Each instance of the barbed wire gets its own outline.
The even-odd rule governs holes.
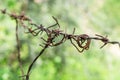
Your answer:
[[[60,29],[61,26],[60,25],[57,19],[53,16],[51,17],[55,20],[55,24],[51,25],[48,27],[43,26],[42,24],[38,25],[35,23],[33,23],[33,21],[22,13],[22,14],[9,13],[5,10],[7,9],[2,9],[4,10],[0,10],[2,14],[6,14],[16,21],[16,38],[17,44],[18,56],[18,60],[22,74],[21,78],[22,77],[23,77],[22,79],[24,80],[24,78],[25,76],[26,78],[25,80],[28,80],[29,80],[30,72],[32,69],[32,67],[41,54],[43,54],[43,53],[48,47],[52,47],[57,46],[64,43],[65,41],[69,40],[74,47],[78,50],[78,52],[82,53],[84,50],[88,50],[90,46],[91,42],[91,40],[98,40],[104,43],[103,44],[100,48],[103,48],[105,45],[110,44],[118,44],[120,48],[120,43],[116,41],[110,41],[107,37],[106,35],[104,38],[104,36],[96,34],[95,35],[94,37],[91,37],[87,34],[83,34],[77,35],[73,34],[75,33],[75,28],[74,28],[72,33],[70,34],[67,33],[61,30]],[[18,24],[19,24],[26,30],[28,31],[24,33],[29,33],[33,35],[34,36],[38,36],[39,33],[40,35],[44,32],[46,33],[47,37],[47,39],[43,39],[45,38],[43,37],[40,38],[44,41],[44,43],[39,45],[42,47],[43,47],[43,48],[38,55],[31,63],[28,68],[26,76],[24,73],[22,68],[22,64],[20,55],[20,51],[18,33]],[[61,40],[60,41],[56,41],[54,40],[60,36],[62,36]],[[53,27],[57,26],[58,26],[58,28],[52,29]],[[28,22],[28,25],[25,24],[25,22]],[[29,25],[32,25],[32,27],[29,27]]]

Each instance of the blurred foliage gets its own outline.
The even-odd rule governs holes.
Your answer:
[[[10,12],[21,13],[22,11],[28,16],[35,22],[38,24],[42,24],[47,27],[48,26],[54,23],[52,16],[54,16],[58,19],[61,26],[61,29],[66,31],[68,33],[72,33],[74,26],[76,29],[76,34],[80,34],[85,33],[91,35],[89,36],[94,36],[94,34],[96,34],[109,35],[110,39],[120,41],[120,36],[119,38],[120,30],[120,1],[118,0],[0,0],[0,9],[4,9],[5,8]],[[82,54],[78,53],[76,49],[69,43],[71,42],[66,42],[66,43],[56,47],[47,49],[41,57],[37,61],[33,68],[31,73],[30,80],[85,80],[120,80],[120,75],[119,77],[120,72],[119,69],[120,65],[119,60],[120,62],[119,56],[120,58],[120,49],[115,45],[116,46],[110,45],[103,48],[105,49],[100,49],[98,48],[102,45],[100,42],[94,41],[91,46],[89,50],[82,53]],[[15,21],[12,20],[7,16],[0,13],[0,80],[19,80],[20,72],[17,60],[16,42],[15,39]],[[40,36],[36,37],[34,37],[29,34],[25,34],[23,28],[19,26],[19,35],[21,46],[21,54],[25,73],[28,68],[28,67],[31,62],[39,52],[42,48],[38,45],[41,44]],[[41,35],[44,36],[46,35]]]

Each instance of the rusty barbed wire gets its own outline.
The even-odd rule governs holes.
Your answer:
[[[105,45],[110,44],[118,44],[120,48],[120,43],[116,41],[110,41],[107,37],[107,36],[105,37],[101,35],[95,34],[95,36],[93,37],[91,37],[87,34],[83,34],[77,35],[73,34],[75,33],[75,28],[73,29],[73,33],[71,34],[69,34],[61,30],[60,29],[60,25],[57,19],[57,17],[56,19],[53,15],[52,17],[55,21],[55,24],[51,25],[47,27],[43,26],[42,24],[38,25],[34,23],[33,22],[32,20],[23,14],[24,13],[17,15],[19,14],[12,13],[8,13],[5,8],[4,10],[0,10],[2,14],[6,14],[16,21],[16,28],[18,27],[18,23],[26,30],[28,31],[24,33],[28,33],[27,34],[29,33],[33,35],[33,36],[37,36],[39,33],[40,35],[44,32],[46,33],[47,37],[47,39],[44,39],[42,36],[41,38],[44,42],[42,46],[41,44],[39,45],[43,47],[43,48],[38,55],[31,63],[28,68],[27,74],[25,75],[24,76],[23,71],[21,68],[22,76],[20,77],[26,77],[26,80],[29,80],[30,70],[31,72],[32,66],[33,66],[35,62],[48,47],[52,47],[57,46],[62,44],[66,41],[69,40],[74,47],[78,50],[78,52],[82,53],[84,50],[88,50],[90,46],[92,40],[98,40],[104,43],[100,48],[103,48]],[[21,62],[20,54],[20,50],[18,47],[18,58],[20,66],[22,65]],[[61,40],[57,42],[54,41],[55,39],[59,37],[60,36],[62,36]],[[19,46],[18,40],[17,29],[16,31],[17,45]],[[52,29],[53,27],[57,26],[58,26],[58,28]],[[28,25],[25,24],[26,20],[28,23],[29,25]],[[31,25],[33,26],[31,27],[29,27],[30,24]],[[24,80],[24,78],[22,79]]]

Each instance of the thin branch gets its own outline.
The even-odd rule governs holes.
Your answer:
[[[44,48],[42,49],[38,55],[32,62],[29,66],[28,71],[27,69],[27,74],[24,76],[26,76],[26,80],[29,80],[30,72],[33,66],[36,61],[43,53],[48,47],[50,45],[46,44]]]
[[[24,75],[23,67],[22,64],[20,51],[20,43],[18,33],[18,20],[16,18],[16,39],[17,45],[17,49],[18,53],[17,51],[19,65],[21,72],[22,75]],[[24,80],[24,78],[21,79]]]

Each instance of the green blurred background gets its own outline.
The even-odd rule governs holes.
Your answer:
[[[0,10],[5,8],[9,11],[7,12],[17,13],[21,13],[22,11],[34,21],[35,23],[42,24],[47,27],[48,26],[54,23],[52,16],[54,16],[58,19],[61,26],[61,29],[66,31],[68,33],[72,33],[74,27],[76,30],[75,34],[83,34],[83,33],[91,35],[89,36],[94,36],[95,34],[108,35],[109,39],[112,40],[116,41],[120,41],[120,0],[0,0]],[[30,79],[31,80],[120,80],[120,48],[116,45],[108,45],[103,48],[104,49],[99,49],[102,44],[101,42],[97,41],[92,41],[92,45],[91,43],[90,48],[88,51],[84,51],[82,54],[77,51],[68,40],[65,43],[59,46],[47,49],[42,56],[38,59],[33,68],[31,72]],[[17,59],[16,43],[15,38],[15,21],[13,20],[8,16],[0,13],[0,80],[22,80],[18,77],[20,76],[20,71]],[[23,68],[26,74],[29,65],[42,48],[38,45],[41,44],[40,36],[34,37],[33,36],[29,34],[25,34],[23,28],[19,26],[19,36],[21,45],[21,54],[23,66]]]

